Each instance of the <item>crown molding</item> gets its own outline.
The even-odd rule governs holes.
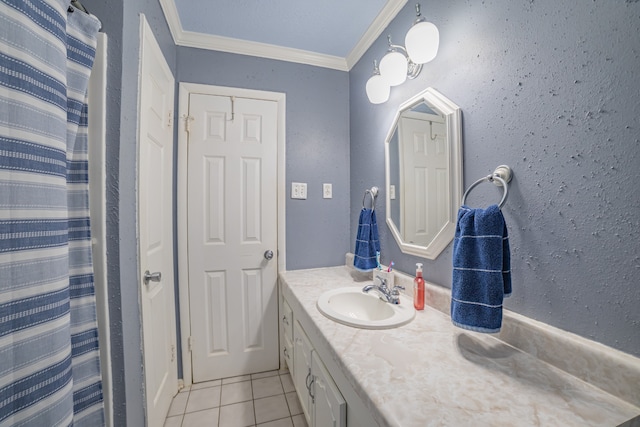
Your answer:
[[[400,11],[406,4],[408,0],[388,0],[382,10],[371,24],[363,36],[349,54],[346,58],[347,66],[349,70],[356,64],[387,27]]]
[[[388,0],[382,10],[353,49],[346,58],[298,49],[207,34],[185,31],[182,27],[174,0],[159,0],[162,9],[170,29],[175,45],[205,49],[285,61],[327,68],[342,71],[349,71],[354,66],[407,2],[409,0]]]
[[[232,53],[285,61],[321,67],[344,71],[349,71],[345,58],[323,54],[297,49],[256,42],[247,41],[243,40],[187,31],[183,31],[176,43],[181,46],[192,47]]]
[[[176,5],[174,0],[159,0],[164,15],[167,22],[173,39],[175,44],[178,45],[178,40],[183,31]]]

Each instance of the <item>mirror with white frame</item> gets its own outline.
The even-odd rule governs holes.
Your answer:
[[[462,140],[460,108],[433,88],[429,88],[401,104],[385,141],[386,189],[386,221],[402,252],[434,260],[447,246],[454,237],[456,217],[462,194]]]

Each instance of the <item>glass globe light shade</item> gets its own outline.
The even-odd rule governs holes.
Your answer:
[[[373,104],[380,104],[385,102],[389,99],[390,93],[390,87],[386,80],[379,74],[375,74],[367,81],[366,86],[366,91],[369,101]]]
[[[417,64],[424,64],[434,59],[437,54],[439,43],[439,32],[436,26],[430,22],[422,21],[412,26],[409,30],[405,38],[405,46],[411,61]]]
[[[408,61],[405,55],[397,51],[390,51],[384,56],[380,62],[380,73],[390,86],[396,86],[404,83],[407,77],[407,71]]]

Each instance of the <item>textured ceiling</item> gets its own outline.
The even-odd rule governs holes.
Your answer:
[[[340,59],[347,64],[342,68],[349,69],[366,50],[407,0],[322,0],[314,2],[303,0],[160,0],[177,43],[215,50],[234,51],[240,53],[308,63],[333,68],[341,68],[330,61]],[[313,59],[308,60],[296,58],[296,52]],[[281,59],[275,49],[286,52]],[[322,64],[323,58],[330,58],[326,65]]]

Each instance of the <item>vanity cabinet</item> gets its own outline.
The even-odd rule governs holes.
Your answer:
[[[309,427],[377,427],[378,423],[372,417],[371,413],[335,361],[320,335],[317,327],[311,317],[300,305],[294,297],[289,301],[286,292],[282,292],[280,324],[282,335],[283,360],[289,368],[293,383]]]
[[[328,426],[342,427],[346,426],[346,403],[322,361],[317,351],[315,351],[311,342],[298,321],[294,320],[293,329],[293,365],[294,369],[292,375],[295,388],[309,426],[321,427]]]
[[[290,370],[292,379],[307,422],[310,427],[322,427],[326,426],[343,427],[347,426],[347,404],[335,382],[299,321],[295,318],[290,304],[284,299],[282,305],[281,325],[284,361]]]

